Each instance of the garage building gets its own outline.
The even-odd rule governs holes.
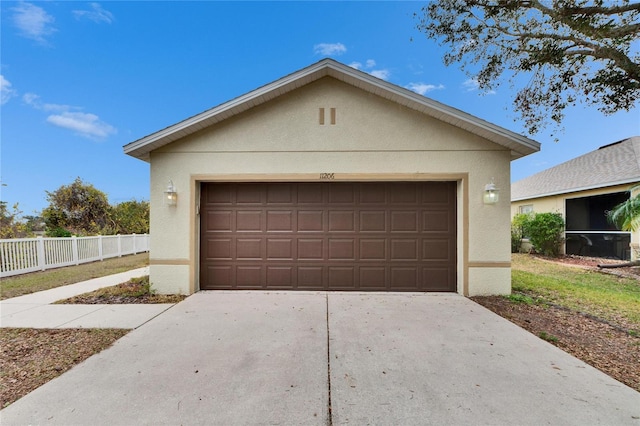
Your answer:
[[[328,58],[258,89],[124,146],[124,152],[151,165],[151,230],[150,271],[152,286],[160,293],[191,293],[201,290],[288,290],[456,292],[466,295],[510,293],[510,161],[540,150],[539,143]]]

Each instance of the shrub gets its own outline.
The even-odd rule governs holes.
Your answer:
[[[557,257],[560,252],[561,245],[564,240],[563,236],[565,225],[563,217],[557,213],[536,213],[528,224],[526,229],[531,243],[536,251],[547,256]]]
[[[54,227],[56,228],[47,229],[46,234],[47,237],[56,237],[54,238],[63,237],[71,237],[72,233],[69,231],[61,227]]]
[[[532,218],[532,214],[524,213],[519,213],[514,216],[511,223],[511,253],[518,253],[520,250],[523,238],[526,238],[528,235],[528,227],[530,223]]]

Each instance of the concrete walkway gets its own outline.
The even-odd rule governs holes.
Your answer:
[[[148,275],[148,267],[125,272],[39,292],[0,301],[0,327],[48,328],[119,328],[132,329],[136,328],[170,308],[174,304],[156,304],[116,305],[112,304],[96,305],[53,305],[54,302],[91,291],[125,282],[132,278]]]
[[[198,292],[117,341],[112,347],[92,357],[1,411],[0,422],[4,425],[38,424],[149,425],[450,425],[640,425],[640,394],[468,299],[454,294],[380,294],[305,292]]]

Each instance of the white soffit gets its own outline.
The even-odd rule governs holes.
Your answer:
[[[148,162],[150,158],[149,153],[154,150],[273,99],[324,77],[329,76],[356,87],[462,129],[510,149],[512,159],[517,159],[540,150],[540,143],[451,107],[365,73],[331,59],[325,59],[312,65],[248,93],[128,144],[123,147],[125,153]]]

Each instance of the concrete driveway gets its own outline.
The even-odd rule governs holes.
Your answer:
[[[118,341],[113,347],[93,357],[1,411],[1,424],[91,424],[118,425],[141,424],[299,425],[356,424],[400,425],[519,424],[627,424],[640,426],[640,394],[463,297],[456,295],[414,294],[208,292],[193,295]]]

